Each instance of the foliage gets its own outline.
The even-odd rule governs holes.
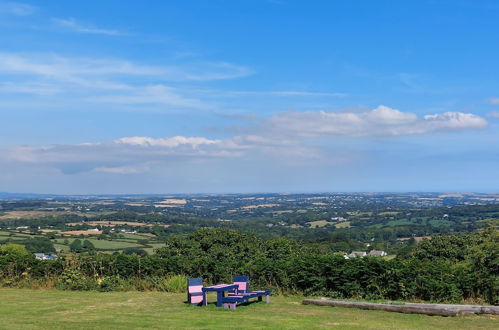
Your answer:
[[[128,247],[130,248],[125,248],[123,251],[123,253],[127,255],[131,255],[133,254],[138,255],[143,257],[147,256],[147,252],[144,250],[140,248],[134,247]]]
[[[25,241],[23,243],[27,250],[33,253],[54,253],[55,249],[53,243],[49,238],[43,237],[36,237]]]
[[[234,275],[247,274],[251,280],[251,287],[257,288],[270,287],[276,292],[289,292],[347,298],[406,300],[420,300],[440,302],[456,302],[466,299],[482,300],[491,303],[498,303],[499,246],[497,230],[492,229],[474,234],[436,237],[429,241],[424,241],[404,257],[390,260],[371,257],[345,260],[343,256],[319,245],[300,242],[284,238],[263,239],[234,230],[212,229],[201,229],[186,235],[170,235],[162,248],[158,249],[156,254],[143,257],[136,254],[98,255],[75,255],[53,261],[40,261],[16,247],[5,247],[0,250],[0,278],[10,280],[27,276],[34,279],[59,277],[58,287],[71,290],[89,290],[116,291],[132,289],[142,290],[185,291],[185,277],[177,274],[204,278],[205,284],[231,281]]]

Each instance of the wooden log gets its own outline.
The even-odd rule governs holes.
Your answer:
[[[442,316],[456,316],[470,313],[474,315],[474,312],[469,310],[459,310],[455,308],[451,308],[434,306],[425,306],[425,304],[413,305],[395,305],[376,303],[358,302],[338,300],[327,300],[305,299],[302,303],[306,305],[311,304],[324,306],[328,306],[352,308],[357,308],[369,310],[379,310],[412,314],[420,314]]]
[[[433,306],[439,308],[443,308],[451,310],[455,310],[461,313],[468,314],[468,313],[481,314],[488,314],[499,315],[499,306],[472,305],[452,304],[431,304],[409,303],[404,303],[405,306],[419,306],[423,305],[428,306]]]
[[[488,314],[499,315],[499,306],[482,306],[481,309],[481,313],[486,314]]]

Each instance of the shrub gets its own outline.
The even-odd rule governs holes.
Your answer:
[[[69,290],[90,290],[96,288],[97,284],[93,279],[89,279],[84,276],[81,272],[75,269],[66,269],[60,276],[57,285],[58,289]]]
[[[111,276],[100,281],[100,285],[98,289],[100,291],[106,292],[111,291],[125,291],[128,286],[129,288],[127,281],[123,279],[118,276]]]

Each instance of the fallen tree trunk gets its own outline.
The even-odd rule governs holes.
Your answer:
[[[404,313],[413,314],[419,314],[443,316],[453,316],[479,314],[499,314],[499,307],[495,306],[456,305],[438,304],[423,304],[409,303],[397,305],[397,304],[370,303],[366,302],[359,302],[339,300],[315,299],[305,299],[302,303],[306,305],[312,304],[315,305],[352,308],[357,308],[369,310],[379,310]]]

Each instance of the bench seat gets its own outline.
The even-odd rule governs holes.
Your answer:
[[[258,290],[256,291],[252,291],[244,293],[239,293],[224,297],[223,297],[222,301],[225,308],[231,309],[235,309],[238,304],[246,302],[250,299],[254,298],[258,298],[259,301],[261,301],[263,296],[266,296],[266,303],[270,303],[270,290]]]

